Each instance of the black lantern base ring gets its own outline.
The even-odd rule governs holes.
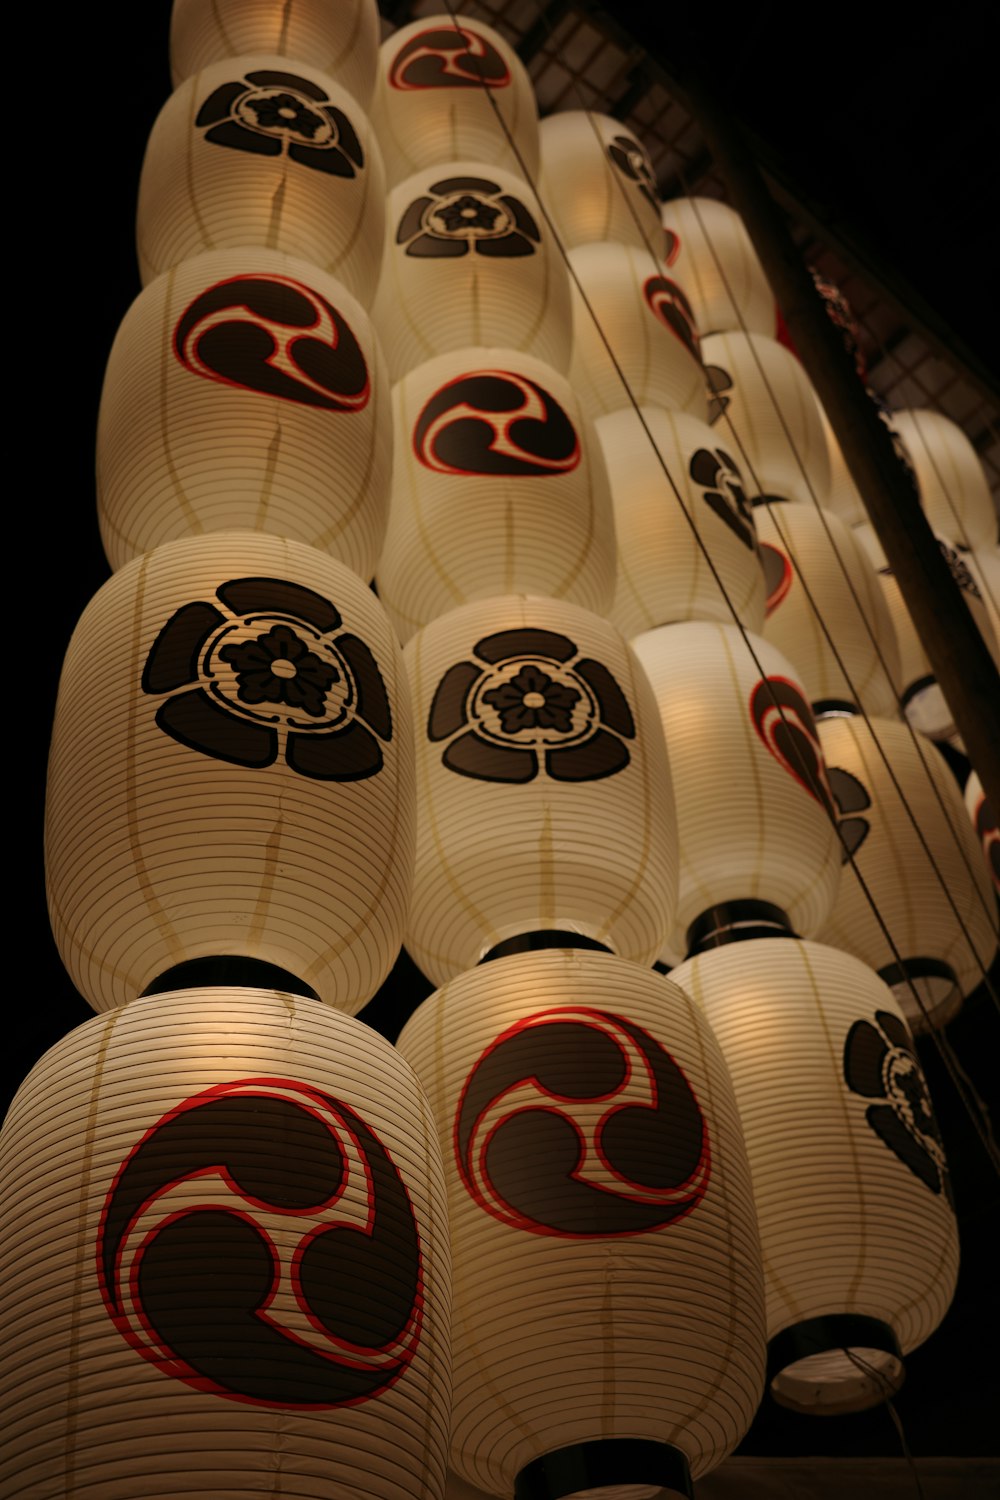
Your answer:
[[[689,926],[687,932],[687,957],[691,958],[718,946],[761,938],[795,937],[787,914],[774,904],[759,900],[746,899],[721,903],[700,914]]]
[[[607,945],[581,934],[555,929],[523,932],[501,941],[485,953],[479,961],[480,964],[511,955],[556,949],[575,949],[606,952],[614,952]]]
[[[899,1341],[889,1323],[866,1315],[843,1313],[806,1319],[783,1330],[768,1342],[767,1385],[773,1399],[784,1408],[813,1415],[835,1415],[869,1409],[897,1392],[905,1374]]]
[[[515,1481],[514,1500],[561,1500],[578,1492],[607,1486],[658,1485],[667,1493],[692,1500],[693,1490],[688,1462],[683,1452],[670,1444],[644,1439],[611,1438],[571,1445],[555,1450],[531,1462],[521,1470]]]
[[[955,1015],[961,1004],[962,997],[956,973],[946,962],[935,958],[914,956],[884,966],[877,971],[879,976],[895,993],[906,1011],[911,1030],[917,1032],[944,1024]],[[917,998],[915,1006],[913,996],[915,990]]]
[[[317,993],[296,975],[270,962],[243,955],[211,955],[181,962],[158,975],[141,993],[146,996],[198,988],[248,988],[262,990],[274,990],[318,1001]]]

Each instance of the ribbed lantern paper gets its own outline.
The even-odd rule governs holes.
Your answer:
[[[876,1405],[900,1385],[902,1358],[936,1329],[951,1301],[958,1265],[957,1231],[942,1145],[912,1040],[891,991],[859,960],[816,943],[764,938],[718,948],[682,963],[671,975],[704,1010],[731,1072],[752,1171],[765,1271],[771,1392],[783,1405],[811,1413],[839,1413]]]
[[[537,103],[525,66],[498,32],[479,20],[442,14],[426,16],[394,32],[382,45],[370,116],[382,149],[388,184],[391,188],[422,168],[464,159],[503,166],[522,177],[536,180],[539,156]]]
[[[574,340],[570,379],[585,410],[594,418],[630,406],[632,397],[639,403],[681,410],[704,421],[709,412],[697,328],[684,294],[669,277],[664,266],[646,250],[612,242],[582,245],[570,252],[570,263],[584,295],[572,287]]]
[[[847,527],[868,522],[868,513],[864,500],[853,479],[836,436],[822,407],[820,407],[821,421],[826,439],[830,470],[830,487],[823,507],[834,512]]]
[[[821,941],[855,955],[880,973],[892,989],[914,1033],[945,1024],[982,979],[997,949],[997,916],[987,874],[957,786],[938,750],[922,736],[916,745],[912,729],[900,723],[849,716],[821,719],[818,728],[833,792],[843,817],[841,829],[859,872],[899,955],[898,959],[853,870],[845,868],[834,910],[818,936]]]
[[[433,356],[469,345],[494,345],[526,351],[566,372],[570,357],[572,322],[568,272],[537,200],[523,179],[506,169],[479,162],[461,161],[438,164],[408,178],[389,194],[383,268],[372,312],[394,381]]]
[[[272,0],[173,0],[170,34],[171,68],[174,86],[211,63],[251,52],[266,52],[313,63],[346,89],[366,107],[375,82],[379,41],[379,15],[375,0],[340,0],[333,6],[326,0],[295,0],[294,4],[277,4]]]
[[[775,299],[743,221],[732,208],[718,200],[696,197],[674,199],[664,204],[660,216],[666,235],[665,258],[672,277],[680,284],[690,301],[698,327],[703,335],[737,328],[774,338],[777,323]]]
[[[167,540],[203,532],[250,529],[291,537],[333,554],[366,580],[372,577],[387,523],[392,460],[389,388],[377,340],[365,311],[343,286],[310,264],[261,248],[216,251],[193,258],[150,284],[132,306],[118,333],[106,371],[98,433],[98,509],[105,549],[113,568]]]
[[[892,420],[916,474],[922,504],[932,528],[968,548],[995,547],[998,539],[997,513],[982,466],[968,437],[956,423],[933,409],[893,411]]]
[[[340,279],[365,306],[370,304],[377,283],[383,240],[385,183],[380,153],[368,121],[353,96],[314,66],[272,54],[255,53],[212,64],[181,85],[162,108],[151,133],[140,179],[137,219],[138,255],[143,283],[205,250],[254,244],[301,257]]]
[[[685,413],[644,406],[638,415],[630,407],[599,419],[595,425],[605,457],[614,508],[618,558],[616,592],[610,618],[627,638],[659,625],[686,619],[714,619],[730,624],[734,612],[747,628],[760,631],[764,618],[766,588],[752,512],[739,466],[710,427]]]
[[[520,591],[565,598],[602,613],[610,606],[614,591],[615,547],[612,509],[600,446],[568,380],[532,356],[508,349],[473,348],[442,355],[411,372],[394,387],[395,457],[389,527],[377,574],[379,594],[403,641],[430,620],[469,600]]]
[[[538,928],[580,934],[640,963],[654,961],[674,915],[677,851],[670,774],[650,687],[627,645],[608,622],[573,605],[548,598],[500,597],[464,606],[434,621],[408,643],[406,652],[417,730],[418,829],[414,897],[405,945],[425,974],[439,984],[472,966],[501,942]]]
[[[818,401],[797,358],[775,340],[761,335],[729,332],[702,338],[701,351],[711,392],[710,420],[721,442],[736,447],[735,456],[743,466],[754,495],[824,505],[830,484],[830,464]]]
[[[589,111],[571,110],[548,115],[540,124],[541,162],[540,191],[563,244],[569,248],[592,242],[610,241],[632,245],[656,256],[662,255],[663,234],[659,218],[660,205],[654,171],[645,148],[631,131],[615,118]]]
[[[994,887],[1000,895],[1000,830],[995,812],[985,795],[978,773],[973,770],[966,783],[964,794],[965,803]]]
[[[870,714],[895,717],[898,711],[895,685],[900,673],[900,658],[890,615],[874,567],[857,540],[833,513],[808,505],[778,504],[756,506],[754,516],[769,585],[768,614],[762,632],[792,663],[811,703],[837,699],[854,702]]]
[[[753,1205],[738,1115],[718,1046],[688,997],[671,982],[611,955],[562,951],[501,958],[460,977],[426,1001],[406,1026],[397,1044],[427,1090],[444,1153],[455,1267],[455,1391],[450,1466],[492,1495],[565,1496],[570,1487],[549,1487],[538,1472],[543,1457],[557,1451],[561,1470],[585,1456],[614,1455],[618,1471],[573,1487],[572,1493],[643,1497],[661,1494],[652,1463],[682,1456],[694,1478],[718,1464],[743,1436],[759,1398],[763,1355],[759,1264]],[[668,1493],[690,1494],[678,1473]]]
[[[125,1003],[181,963],[236,955],[278,965],[338,1008],[354,1012],[376,991],[398,954],[411,882],[414,814],[412,734],[399,648],[386,615],[370,591],[344,566],[306,546],[264,535],[232,532],[172,542],[128,564],[102,587],[80,619],[65,658],[52,741],[46,827],[46,859],[51,921],[61,956],[74,982],[96,1010]]]
[[[263,1494],[310,1500],[443,1500],[450,1393],[449,1337],[450,1269],[443,1180],[434,1124],[418,1082],[393,1047],[366,1027],[310,1001],[271,991],[197,989],[144,999],[75,1029],[38,1063],[15,1097],[0,1143],[3,1214],[0,1285],[5,1331],[3,1493],[47,1500],[87,1494],[105,1500]]]
[[[737,627],[705,622],[669,625],[640,635],[631,643],[655,693],[668,750],[676,804],[680,858],[680,888],[673,952],[687,952],[689,927],[721,904],[753,903],[753,917],[778,915],[798,933],[813,934],[832,907],[840,877],[839,844],[830,818],[834,808],[816,728],[804,691],[788,661],[768,641],[749,635],[756,662]]]

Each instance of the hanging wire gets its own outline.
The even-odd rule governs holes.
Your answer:
[[[871,1378],[882,1393],[881,1404],[885,1406],[895,1428],[904,1457],[909,1467],[914,1483],[915,1491],[920,1500],[925,1500],[925,1494],[914,1457],[908,1443],[903,1425],[891,1398],[894,1393],[892,1385],[882,1371],[858,1354],[857,1351],[842,1345],[842,1351],[856,1367]]]

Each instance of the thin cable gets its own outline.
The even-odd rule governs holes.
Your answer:
[[[842,1351],[852,1363],[864,1373],[870,1376],[882,1392],[882,1404],[886,1408],[895,1428],[905,1460],[909,1466],[919,1500],[926,1500],[925,1494],[914,1457],[908,1443],[902,1422],[892,1401],[893,1387],[882,1371],[849,1348],[842,1346]]]

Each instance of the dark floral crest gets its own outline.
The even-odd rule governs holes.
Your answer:
[[[274,157],[284,154],[297,163],[333,175],[352,178],[364,167],[364,154],[356,132],[346,114],[329,100],[324,88],[296,74],[273,70],[257,70],[247,73],[242,80],[224,83],[214,90],[200,107],[194,123],[206,129],[205,139],[214,144],[256,154]]]
[[[541,766],[552,780],[574,782],[602,779],[627,767],[631,756],[623,740],[635,738],[634,718],[623,693],[609,670],[593,658],[580,656],[574,643],[557,632],[527,627],[498,632],[480,640],[473,649],[477,661],[460,661],[447,670],[435,693],[427,725],[431,742],[449,741],[442,756],[444,766],[461,775],[488,781],[522,783],[535,779]]]
[[[845,863],[860,849],[870,830],[869,820],[859,815],[872,806],[871,796],[862,782],[852,773],[842,768],[827,766],[827,777],[838,812],[838,834],[841,844],[841,863]]]
[[[925,1081],[906,1024],[892,1012],[877,1010],[873,1021],[859,1020],[852,1025],[846,1039],[844,1053],[844,1077],[849,1088],[861,1097],[877,1101],[869,1105],[864,1115],[869,1126],[886,1146],[935,1194],[943,1193],[951,1201],[950,1183],[943,1146]]]
[[[790,679],[773,675],[758,680],[750,696],[750,713],[756,732],[769,752],[779,763],[824,809],[832,820],[836,820],[836,810],[814,717],[798,686]]]
[[[613,138],[606,148],[610,160],[626,178],[632,181],[659,216],[660,202],[652,165],[645,150],[634,137],[622,134]]]
[[[722,449],[699,449],[692,455],[689,465],[690,477],[702,488],[704,501],[744,545],[754,551],[759,550],[751,505],[747,498],[739,470],[733,459]]]
[[[728,393],[734,389],[734,382],[730,373],[720,366],[708,364],[704,366],[708,389],[708,425],[714,425],[725,412],[732,401]]]
[[[409,204],[400,221],[396,235],[396,244],[405,244],[407,256],[423,258],[443,258],[464,256],[472,252],[495,258],[521,257],[534,254],[541,237],[534,218],[516,197],[503,191],[500,185],[487,179],[469,176],[448,178],[431,184],[426,193]]]
[[[383,765],[382,741],[392,740],[392,720],[384,681],[368,645],[356,635],[341,631],[341,615],[328,599],[301,585],[276,578],[233,579],[217,587],[215,600],[187,603],[164,624],[149,653],[142,678],[143,692],[164,698],[156,713],[156,725],[178,743],[217,759],[252,769],[273,765],[281,749],[291,769],[314,780],[355,781],[375,775]]]

